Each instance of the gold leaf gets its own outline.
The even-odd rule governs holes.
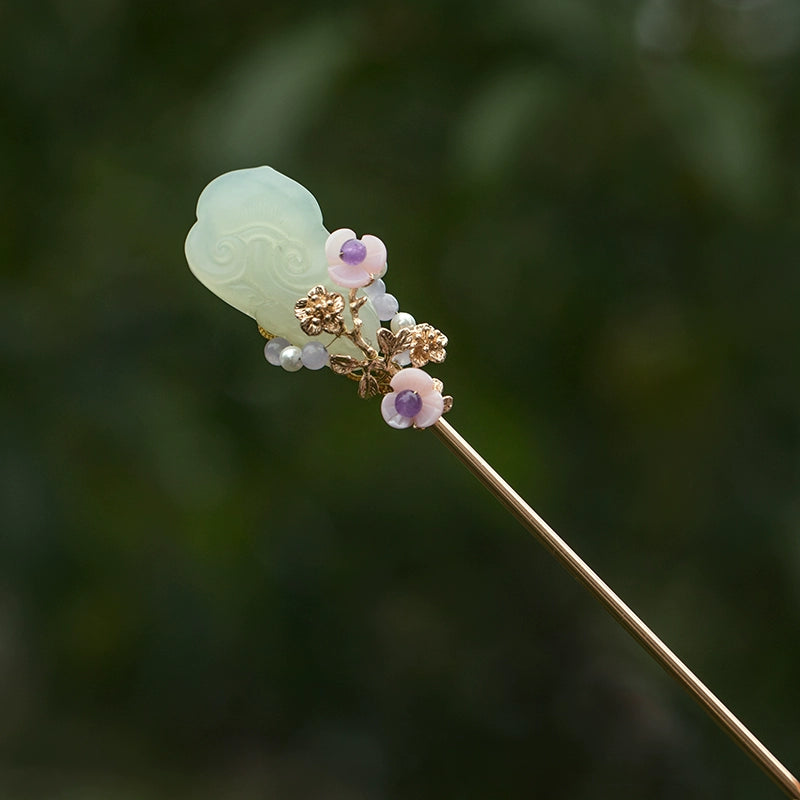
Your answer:
[[[453,405],[453,397],[448,395],[443,397],[443,414],[448,413],[452,409]]]
[[[401,328],[396,335],[395,340],[395,353],[407,349],[410,343],[412,336],[412,328]]]
[[[377,394],[384,395],[392,391],[390,384],[392,373],[380,366],[373,366],[369,373],[376,379],[378,389]]]
[[[331,355],[329,361],[330,367],[335,374],[346,375],[351,373],[362,366],[358,360],[350,356],[344,355]]]
[[[396,336],[392,331],[387,328],[382,327],[377,330],[377,338],[379,347],[388,360],[393,355],[395,351]]]
[[[360,397],[365,398],[373,397],[379,394],[380,395],[378,381],[370,374],[366,372],[359,382],[359,387],[358,392]]]

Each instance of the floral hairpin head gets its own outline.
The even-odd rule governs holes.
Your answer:
[[[360,237],[346,227],[329,234],[322,225],[322,215],[316,200],[304,187],[267,166],[227,173],[212,181],[201,194],[197,208],[197,220],[187,236],[185,250],[190,267],[199,280],[224,300],[255,319],[266,341],[265,359],[289,372],[328,368],[357,382],[360,397],[381,397],[382,418],[393,428],[428,428],[452,407],[452,397],[442,395],[443,384],[420,369],[430,363],[441,363],[446,355],[447,337],[428,323],[418,324],[411,314],[400,311],[397,299],[386,291],[387,250],[380,238],[367,234]]]

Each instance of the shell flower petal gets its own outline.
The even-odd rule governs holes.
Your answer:
[[[328,265],[340,263],[340,254],[342,245],[347,241],[356,238],[356,234],[353,230],[344,228],[345,229],[339,229],[330,234],[325,245],[325,253]]]
[[[386,272],[386,247],[378,237],[367,235],[358,240],[352,229],[343,228],[335,231],[329,235],[325,245],[325,254],[331,279],[337,284],[350,289],[368,286],[375,276]],[[346,257],[343,250],[348,242],[354,242],[355,253],[349,252]]]
[[[399,429],[404,429],[410,427],[414,424],[414,419],[402,416],[396,411],[395,404],[396,392],[385,395],[381,403],[381,412],[384,419],[392,428]]]
[[[372,274],[376,274],[381,272],[386,264],[387,258],[387,250],[382,240],[375,236],[366,234],[360,239],[365,246],[367,251],[362,267]]]
[[[422,397],[423,407],[414,419],[414,425],[418,428],[426,428],[434,424],[442,415],[444,408],[444,403],[442,395],[438,392],[432,391]]]
[[[400,429],[410,427],[425,428],[434,424],[441,416],[444,411],[444,400],[440,390],[441,384],[422,370],[412,367],[402,370],[394,375],[390,383],[392,391],[383,398],[381,408],[383,418],[391,427]],[[408,391],[415,392],[419,397],[417,402],[421,401],[421,407],[413,417],[406,416],[397,410],[398,396]],[[403,405],[407,407],[407,397]]]
[[[412,390],[423,396],[433,389],[433,378],[422,370],[413,367],[409,367],[400,371],[393,376],[390,382],[392,388],[396,393],[405,390]]]
[[[352,266],[339,262],[328,267],[329,276],[335,283],[346,288],[357,288],[365,286],[371,282],[372,278],[371,274],[363,268],[363,265]]]

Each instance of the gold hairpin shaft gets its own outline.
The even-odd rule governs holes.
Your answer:
[[[434,432],[472,472],[562,564],[578,580],[602,603],[611,614],[656,661],[669,674],[694,698],[736,743],[756,762],[789,797],[800,800],[800,783],[780,762],[613,591],[479,454],[448,422],[441,418],[431,427]]]

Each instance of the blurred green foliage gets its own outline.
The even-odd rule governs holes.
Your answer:
[[[308,186],[323,207],[328,228],[347,226],[381,235],[390,250],[389,284],[404,308],[450,335],[449,361],[437,372],[457,401],[450,419],[795,772],[800,750],[800,591],[800,269],[800,6],[793,0],[609,0],[538,0],[305,3],[14,0],[0,7],[1,180],[0,411],[0,796],[13,800],[336,798],[768,798],[780,794],[429,435],[390,431],[348,383],[328,374],[285,374],[264,364],[255,327],[193,281],[181,250],[200,189],[221,171],[267,163]]]

